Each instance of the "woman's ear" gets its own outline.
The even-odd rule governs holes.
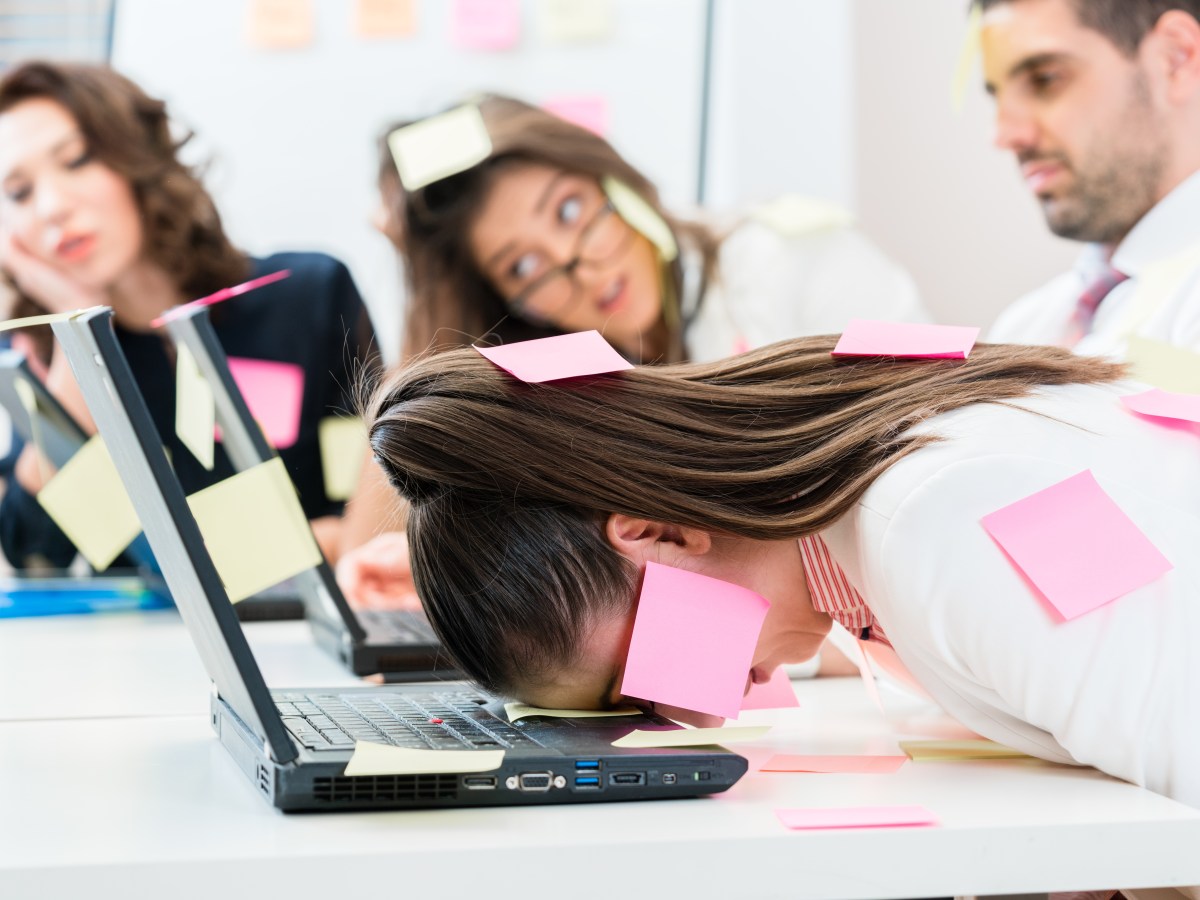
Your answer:
[[[618,553],[634,562],[640,567],[650,561],[672,566],[685,557],[704,555],[712,547],[711,535],[704,530],[633,517],[618,513],[611,513],[606,523],[605,534],[608,542]]]

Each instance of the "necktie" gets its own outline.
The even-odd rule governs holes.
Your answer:
[[[1071,349],[1085,336],[1089,333],[1098,307],[1108,294],[1119,284],[1126,280],[1128,276],[1111,267],[1107,268],[1091,282],[1078,299],[1072,316],[1067,326],[1061,346]]]

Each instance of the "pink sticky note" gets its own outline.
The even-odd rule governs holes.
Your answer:
[[[739,714],[757,640],[770,603],[751,590],[720,580],[663,565],[647,563],[621,689],[626,696],[733,719]]]
[[[759,769],[764,772],[793,772],[839,774],[892,774],[908,761],[908,757],[903,755],[893,756],[841,756],[775,755]]]
[[[847,356],[882,356],[914,358],[966,359],[978,336],[979,328],[973,327],[888,322],[852,319],[831,354],[836,357]]]
[[[522,381],[536,383],[614,372],[634,368],[631,364],[612,348],[597,331],[592,330],[492,347],[474,347],[478,352]]]
[[[791,681],[783,667],[776,669],[767,683],[752,685],[742,701],[741,710],[792,708],[799,706]]]
[[[210,306],[225,301],[270,284],[290,277],[291,270],[285,269],[250,280],[246,282],[219,290],[209,295],[196,299],[167,311],[163,316],[152,320],[151,327],[158,327],[180,316],[185,311],[198,306]]]
[[[455,44],[466,49],[483,50],[499,50],[508,49],[516,45],[520,39],[521,20],[519,0],[454,0],[452,11],[452,36]]]
[[[609,124],[609,110],[607,98],[598,96],[567,96],[550,99],[542,104],[542,108],[551,113],[602,136],[607,135]]]
[[[1100,487],[1091,472],[1087,470],[986,516],[981,521],[986,530],[1031,583],[1066,620],[1073,619],[1156,579],[1174,567]]]
[[[304,385],[304,373],[302,368],[295,364],[244,358],[228,357],[228,363],[232,376],[243,396],[252,415],[262,428],[269,441],[277,448],[285,448],[295,444],[298,436]]]
[[[783,809],[775,810],[776,815],[785,826],[792,829],[824,829],[905,826],[928,826],[938,824],[934,814],[922,806],[901,806],[887,807],[874,807]]]
[[[1164,391],[1156,388],[1139,394],[1123,396],[1120,401],[1130,410],[1143,415],[1189,421],[1200,423],[1200,395]]]

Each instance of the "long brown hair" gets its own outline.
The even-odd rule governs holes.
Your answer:
[[[794,339],[715,363],[639,368],[610,375],[543,384],[523,384],[468,349],[418,361],[391,376],[376,392],[367,411],[372,448],[392,484],[411,504],[408,533],[416,585],[439,635],[465,671],[490,688],[511,691],[571,662],[579,640],[598,614],[631,604],[637,572],[604,541],[603,522],[613,512],[754,539],[786,539],[821,531],[839,519],[892,464],[938,438],[908,432],[932,417],[973,403],[1014,401],[1041,386],[1111,381],[1122,375],[1121,366],[1039,346],[977,345],[968,361],[849,360],[832,358],[833,336]]]
[[[178,160],[178,151],[192,136],[172,137],[166,105],[115,71],[102,66],[34,61],[19,66],[0,79],[0,116],[26,100],[49,99],[63,106],[77,122],[90,154],[130,182],[144,227],[144,256],[165,271],[185,298],[199,297],[243,280],[249,269],[247,258],[228,240],[214,204],[202,185],[199,172]],[[44,311],[33,298],[17,291],[16,315],[29,315]]]
[[[436,182],[410,194],[403,190],[388,148],[387,136],[399,123],[380,137],[379,189],[389,217],[387,234],[403,257],[408,290],[402,355],[407,359],[425,351],[462,347],[485,337],[510,342],[559,334],[557,330],[516,317],[476,264],[468,243],[469,226],[499,174],[517,164],[540,164],[600,181],[608,175],[627,184],[660,213],[674,232],[699,249],[707,274],[714,274],[718,239],[705,226],[672,217],[661,205],[656,187],[601,137],[588,130],[514,98],[488,94],[477,101],[493,147],[487,159],[468,170]],[[673,304],[666,321],[679,323],[678,304],[683,273],[678,261],[669,267],[666,304]],[[665,361],[684,359],[681,329],[676,325],[668,328]]]

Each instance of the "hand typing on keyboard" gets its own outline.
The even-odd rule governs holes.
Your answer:
[[[417,596],[410,569],[407,540],[403,532],[388,532],[341,556],[336,568],[337,581],[348,602],[354,606],[371,609],[420,609],[420,602]]]

